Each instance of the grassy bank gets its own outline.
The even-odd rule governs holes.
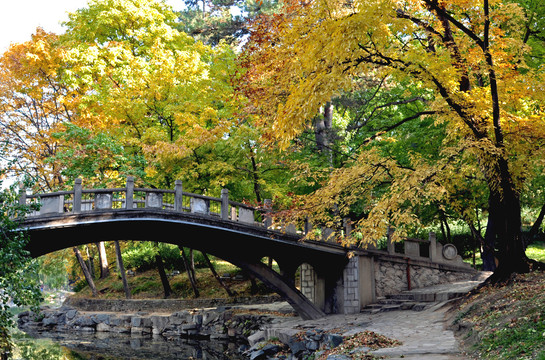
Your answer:
[[[488,286],[483,288],[476,294],[469,297],[461,302],[458,309],[453,316],[453,327],[457,331],[469,356],[475,359],[513,360],[532,359],[545,360],[545,272],[534,272],[533,273],[515,276],[505,285]],[[527,256],[540,261],[545,261],[545,244],[537,243],[530,246],[527,251]]]

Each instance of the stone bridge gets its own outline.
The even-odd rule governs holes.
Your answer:
[[[221,199],[184,192],[180,181],[176,181],[174,190],[135,188],[133,178],[129,177],[125,188],[103,189],[83,189],[81,179],[76,180],[73,190],[43,194],[28,195],[24,189],[20,194],[20,204],[40,203],[39,210],[28,215],[20,227],[27,229],[30,239],[27,248],[34,257],[69,247],[101,241],[126,240],[158,241],[196,249],[228,261],[258,278],[288,301],[304,320],[322,317],[327,313],[358,313],[363,306],[375,300],[379,286],[376,280],[380,278],[382,259],[403,264],[416,254],[409,253],[400,255],[393,252],[386,253],[374,250],[346,249],[334,243],[318,241],[300,241],[304,234],[291,226],[281,229],[272,227],[270,202],[266,201],[264,208],[256,208],[229,200],[228,190],[222,190]],[[412,262],[441,271],[450,271],[471,272],[460,264],[441,262],[439,251],[434,250],[427,260],[415,258]],[[261,261],[265,257],[272,257],[277,263],[281,272],[276,272]],[[301,291],[295,285],[295,272],[301,267]],[[356,254],[349,261],[348,250]],[[412,286],[408,276],[408,287]]]

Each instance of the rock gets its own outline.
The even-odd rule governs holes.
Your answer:
[[[217,333],[215,334],[211,334],[210,337],[211,340],[229,340],[229,336],[226,334],[221,334]]]
[[[197,330],[198,328],[197,324],[191,323],[193,324],[185,324],[181,326],[181,329],[182,331]]]
[[[168,324],[169,322],[169,318],[165,316],[153,316],[151,317],[152,327],[152,333],[156,335],[160,335],[164,330]]]
[[[131,327],[141,327],[142,322],[142,318],[138,316],[136,316],[131,318]]]
[[[298,341],[292,338],[293,339],[286,344],[289,346],[290,350],[293,355],[298,356],[303,352],[307,350],[307,349],[304,342],[300,341]]]
[[[202,325],[203,323],[203,315],[201,314],[197,314],[193,316],[193,322],[197,324],[198,325]]]
[[[351,360],[351,357],[346,355],[338,354],[332,354],[334,355],[330,355],[325,359],[328,360]]]
[[[278,353],[281,349],[279,345],[273,344],[268,344],[261,349],[267,356],[272,356]]]
[[[71,320],[75,318],[78,313],[78,311],[73,309],[66,311],[66,318],[67,320]]]
[[[110,321],[110,315],[108,314],[97,314],[91,318],[97,323],[97,324],[102,323],[109,325]]]
[[[110,326],[108,324],[102,323],[98,323],[96,326],[96,331],[99,332],[110,332]]]
[[[340,345],[343,341],[343,337],[339,335],[335,334],[327,334],[326,339],[326,341],[328,345],[330,348],[334,348]]]
[[[259,351],[255,351],[250,354],[250,360],[255,360],[264,359],[266,356],[265,352],[262,350],[257,350]]]
[[[82,327],[94,327],[96,324],[90,317],[86,316],[76,318],[73,322],[74,327],[75,326]]]
[[[307,349],[311,351],[315,351],[319,349],[319,342],[314,340],[309,340],[311,341],[307,341],[305,345]]]
[[[53,327],[57,325],[58,324],[57,317],[53,316],[49,317],[47,317],[42,320],[43,327],[44,326],[49,327]]]
[[[265,340],[266,333],[263,331],[258,331],[248,337],[247,340],[250,346],[253,346],[258,343]]]

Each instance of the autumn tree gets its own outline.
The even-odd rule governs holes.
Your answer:
[[[384,154],[375,144],[396,140],[391,128],[380,131],[352,153],[352,159],[339,170],[333,172],[324,186],[304,201],[305,214],[333,227],[362,199],[366,199],[366,214],[356,225],[365,242],[371,242],[383,236],[388,226],[395,226],[399,237],[417,222],[415,207],[451,199],[457,188],[472,192],[471,178],[486,184],[488,201],[488,225],[485,237],[499,263],[494,277],[503,278],[512,272],[528,272],[535,264],[526,257],[521,234],[521,194],[535,167],[541,166],[543,135],[542,93],[543,74],[536,68],[527,65],[526,58],[530,51],[525,35],[526,14],[518,4],[493,1],[377,1],[356,1],[288,2],[282,14],[260,20],[255,26],[254,40],[247,46],[250,92],[264,122],[285,146],[303,131],[321,107],[341,92],[350,90],[356,78],[371,76],[391,83],[410,82],[428,94],[423,109],[403,121],[433,121],[436,125],[445,127],[445,138],[439,143],[438,156],[431,158],[406,148],[406,164]],[[461,212],[469,217],[471,207],[458,202]],[[405,94],[392,107],[410,100]],[[377,191],[377,186],[387,187],[387,191]]]
[[[176,29],[175,14],[162,2],[152,2],[137,0],[104,0],[91,2],[88,8],[82,9],[71,15],[63,41],[70,50],[67,57],[74,86],[88,89],[82,107],[85,112],[79,125],[91,129],[95,132],[106,131],[128,154],[144,154],[146,161],[147,180],[158,186],[172,186],[178,161],[192,155],[195,149],[222,136],[232,117],[231,65],[235,55],[228,46],[222,45],[212,48],[196,41],[186,34]]]
[[[63,123],[72,121],[77,104],[78,95],[62,83],[62,49],[55,46],[58,37],[39,28],[29,42],[13,45],[0,57],[0,141],[7,145],[6,152],[1,155],[4,160],[14,160],[11,167],[11,176],[28,176],[39,189],[57,190],[63,184],[62,166],[52,160],[59,150],[59,141],[53,138],[53,133],[61,130]]]

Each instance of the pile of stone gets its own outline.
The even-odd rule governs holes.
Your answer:
[[[197,339],[244,340],[250,335],[272,321],[272,316],[248,313],[239,313],[231,309],[221,308],[207,310],[181,311],[170,314],[161,314],[144,312],[128,313],[96,312],[86,312],[63,307],[56,309],[42,308],[40,313],[36,314],[30,311],[26,311],[18,315],[18,324],[21,329],[30,331],[69,332],[104,332],[143,335],[149,334],[160,335],[166,338],[177,338],[184,337]]]
[[[318,357],[326,350],[335,348],[343,342],[343,338],[341,335],[325,331],[321,329],[304,330],[288,329],[276,329],[276,336],[272,337],[277,341],[271,342],[271,336],[267,331],[258,331],[248,338],[248,342],[252,346],[243,353],[252,360],[259,360],[271,358],[284,359],[305,359],[313,356]]]

